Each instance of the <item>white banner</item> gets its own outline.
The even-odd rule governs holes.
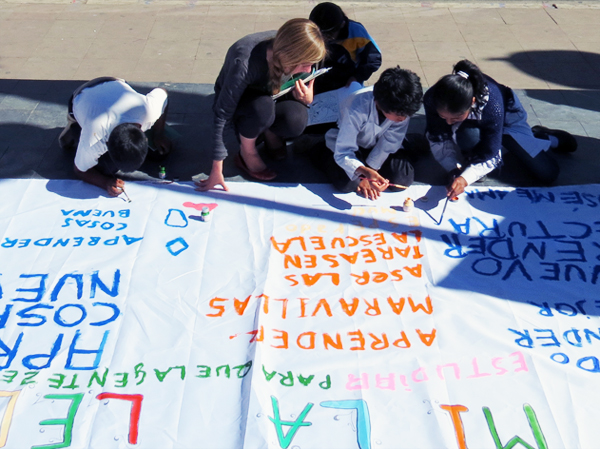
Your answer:
[[[353,194],[338,195],[328,186],[269,186],[247,183],[230,183],[231,192],[199,193],[189,184],[160,185],[127,183],[130,202],[101,196],[98,189],[76,181],[0,180],[0,447],[15,448],[348,448],[596,448],[600,335],[600,188],[596,185],[540,189],[472,188],[456,202],[444,202],[444,189],[418,185],[372,202]],[[407,196],[416,201],[413,212],[401,210]],[[210,221],[201,221],[202,207],[211,208]]]

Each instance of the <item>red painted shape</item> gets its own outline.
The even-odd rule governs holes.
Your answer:
[[[97,400],[110,399],[128,400],[132,402],[130,414],[129,434],[128,443],[133,445],[137,444],[139,428],[139,419],[142,405],[143,395],[139,394],[128,394],[106,393],[102,393],[96,396]]]

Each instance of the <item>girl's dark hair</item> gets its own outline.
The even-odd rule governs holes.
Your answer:
[[[348,19],[342,9],[336,4],[329,2],[323,2],[316,5],[310,13],[309,20],[313,21],[319,28],[327,40],[331,40],[332,36],[335,36],[342,28]]]
[[[475,97],[476,101],[484,97],[487,93],[486,83],[482,72],[476,65],[468,60],[461,60],[453,67],[453,73],[443,77],[432,87],[433,91],[433,100],[436,110],[444,110],[452,114],[458,114],[463,113],[471,108],[473,97]]]

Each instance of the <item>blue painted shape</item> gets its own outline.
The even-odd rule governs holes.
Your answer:
[[[324,401],[319,404],[323,407],[338,409],[355,409],[357,412],[357,421],[356,425],[357,431],[357,442],[360,449],[371,449],[370,439],[371,441],[371,432],[370,417],[368,407],[366,401],[361,399],[356,400]]]
[[[181,237],[176,238],[176,239],[169,241],[166,245],[167,250],[174,256],[178,255],[185,250],[189,248],[189,246],[185,240]]]
[[[188,226],[188,221],[186,216],[181,210],[177,209],[169,209],[167,215],[165,219],[164,224],[170,227],[176,227],[183,228]]]

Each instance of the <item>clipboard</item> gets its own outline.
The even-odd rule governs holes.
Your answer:
[[[296,81],[301,80],[306,84],[317,77],[326,73],[332,68],[330,67],[326,68],[322,68],[318,70],[314,70],[310,73],[302,73],[294,76],[288,81],[281,86],[280,92],[272,96],[273,100],[274,100],[286,94],[292,90],[295,86]]]

